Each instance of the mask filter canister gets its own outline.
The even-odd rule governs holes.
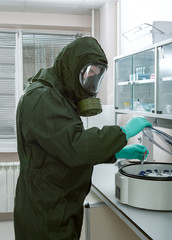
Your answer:
[[[85,98],[81,99],[78,103],[78,108],[80,112],[80,115],[83,116],[87,117],[96,115],[102,112],[102,108],[101,101],[99,98],[93,98],[89,97],[91,98]]]

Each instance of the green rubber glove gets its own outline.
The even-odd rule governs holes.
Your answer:
[[[144,129],[144,128],[148,126],[152,126],[153,125],[144,118],[142,117],[134,117],[136,118],[131,118],[126,124],[125,126],[121,127],[122,131],[126,134],[126,140],[127,140],[132,137],[136,135]]]
[[[144,160],[144,157],[145,159],[148,153],[149,155],[149,152],[147,148],[145,146],[137,144],[132,144],[134,145],[129,145],[125,146],[122,150],[115,154],[116,159],[135,159]]]

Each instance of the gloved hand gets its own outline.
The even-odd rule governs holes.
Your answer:
[[[131,118],[126,124],[125,126],[121,127],[122,131],[126,134],[126,140],[127,140],[132,137],[136,135],[146,127],[148,126],[152,126],[153,125],[144,118],[142,117],[134,117],[136,118]]]
[[[129,145],[125,146],[122,150],[115,154],[116,159],[123,159],[121,158],[130,159],[135,159],[144,160],[144,159],[149,153],[148,149],[145,146],[137,144],[132,144],[134,145]]]

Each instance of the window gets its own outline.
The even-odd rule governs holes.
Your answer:
[[[6,138],[10,139],[15,137],[15,109],[16,105],[15,88],[15,76],[16,70],[15,72],[16,46],[16,34],[14,33],[0,33],[0,138]]]
[[[53,34],[22,32],[0,32],[0,142],[9,141],[14,140],[16,143],[16,126],[15,128],[16,109],[17,103],[22,92],[28,84],[27,79],[33,76],[37,73],[40,68],[53,66],[54,59],[62,49],[65,46],[76,38],[77,34]],[[0,150],[2,145],[1,143]]]
[[[22,39],[23,45],[23,79],[24,89],[27,85],[27,79],[33,76],[37,73],[40,68],[53,66],[54,60],[55,58],[62,49],[62,48],[75,39],[76,35],[64,35],[42,34],[37,34],[23,33]]]

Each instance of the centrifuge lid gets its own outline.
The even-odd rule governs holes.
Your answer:
[[[162,131],[156,129],[152,127],[147,127],[142,130],[142,131],[145,136],[158,147],[162,150],[171,155],[172,155],[172,136],[171,136],[167,134]]]
[[[140,164],[132,164],[126,165],[122,167],[119,169],[119,173],[128,177],[139,179],[147,180],[164,181],[172,181],[172,163],[165,163],[161,162],[157,163],[151,162],[146,162],[148,163]]]

